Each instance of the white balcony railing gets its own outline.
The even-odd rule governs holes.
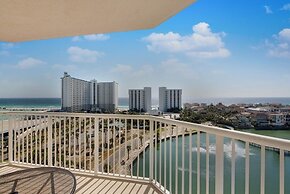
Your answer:
[[[7,112],[1,114],[0,127],[1,139],[0,162],[13,165],[38,166],[52,166],[65,168],[77,173],[89,173],[98,176],[110,176],[143,181],[151,183],[165,193],[215,193],[219,194],[226,193],[275,193],[290,193],[290,186],[284,183],[290,180],[290,159],[288,155],[290,151],[290,141],[281,139],[251,134],[230,130],[150,116],[93,114],[51,113]],[[268,184],[271,177],[277,177],[273,182],[274,187]],[[274,167],[269,170],[268,165]]]

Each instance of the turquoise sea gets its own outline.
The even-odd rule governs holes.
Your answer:
[[[60,108],[61,106],[61,99],[59,98],[0,98],[0,108],[41,108]]]
[[[7,108],[45,108],[60,109],[61,107],[61,98],[0,98],[0,109]],[[128,109],[129,105],[128,104],[128,98],[119,98],[119,108],[122,109]],[[152,102],[155,107],[158,103],[159,102],[153,99]]]
[[[0,98],[0,109],[7,108],[56,108],[56,109],[61,107],[61,98]],[[209,104],[211,103],[216,104],[221,102],[222,103],[226,105],[242,103],[252,104],[263,103],[263,104],[268,103],[273,103],[286,105],[290,105],[290,98],[282,97],[277,97],[273,98],[189,98],[191,99],[185,98],[184,97],[183,102],[196,103],[205,103]],[[128,101],[129,101],[127,97],[120,97],[119,100],[119,108],[122,109],[128,109]],[[152,98],[152,107],[156,108],[158,104],[158,99]]]

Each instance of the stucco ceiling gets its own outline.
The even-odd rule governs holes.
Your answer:
[[[156,26],[177,13],[194,2],[196,0],[0,0],[0,41],[14,42],[44,39],[69,36],[73,36],[87,34],[104,33],[152,28]]]

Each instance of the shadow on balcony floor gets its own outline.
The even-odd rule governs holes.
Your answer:
[[[146,183],[125,180],[106,178],[96,178],[92,176],[90,176],[76,175],[77,184],[76,191],[77,194],[137,194],[135,193],[142,194],[161,194],[161,192],[151,185]],[[0,167],[0,175],[10,173],[19,170],[23,169],[23,168],[16,166],[12,166],[9,165]]]

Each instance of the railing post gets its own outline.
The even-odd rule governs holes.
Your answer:
[[[152,184],[153,180],[153,160],[154,162],[153,155],[153,148],[154,150],[153,143],[153,123],[152,119],[148,120],[150,121],[150,160],[149,158],[150,164],[150,169],[149,176],[149,180]]]
[[[9,164],[11,164],[13,160],[13,136],[12,138],[13,134],[13,130],[11,126],[11,118],[13,117],[9,116],[8,117],[8,131],[9,135],[8,140],[8,160]]]
[[[224,174],[224,148],[223,137],[218,135],[216,135],[216,153],[215,164],[216,162],[215,171],[215,193],[217,194],[221,194],[225,192],[223,192]]]
[[[94,134],[94,145],[95,143],[94,150],[94,175],[97,176],[99,171],[99,118],[97,117],[95,117],[95,121]]]
[[[48,115],[48,140],[47,144],[48,148],[48,166],[51,167],[52,165],[52,141],[53,143],[52,138],[52,119],[50,115]]]

